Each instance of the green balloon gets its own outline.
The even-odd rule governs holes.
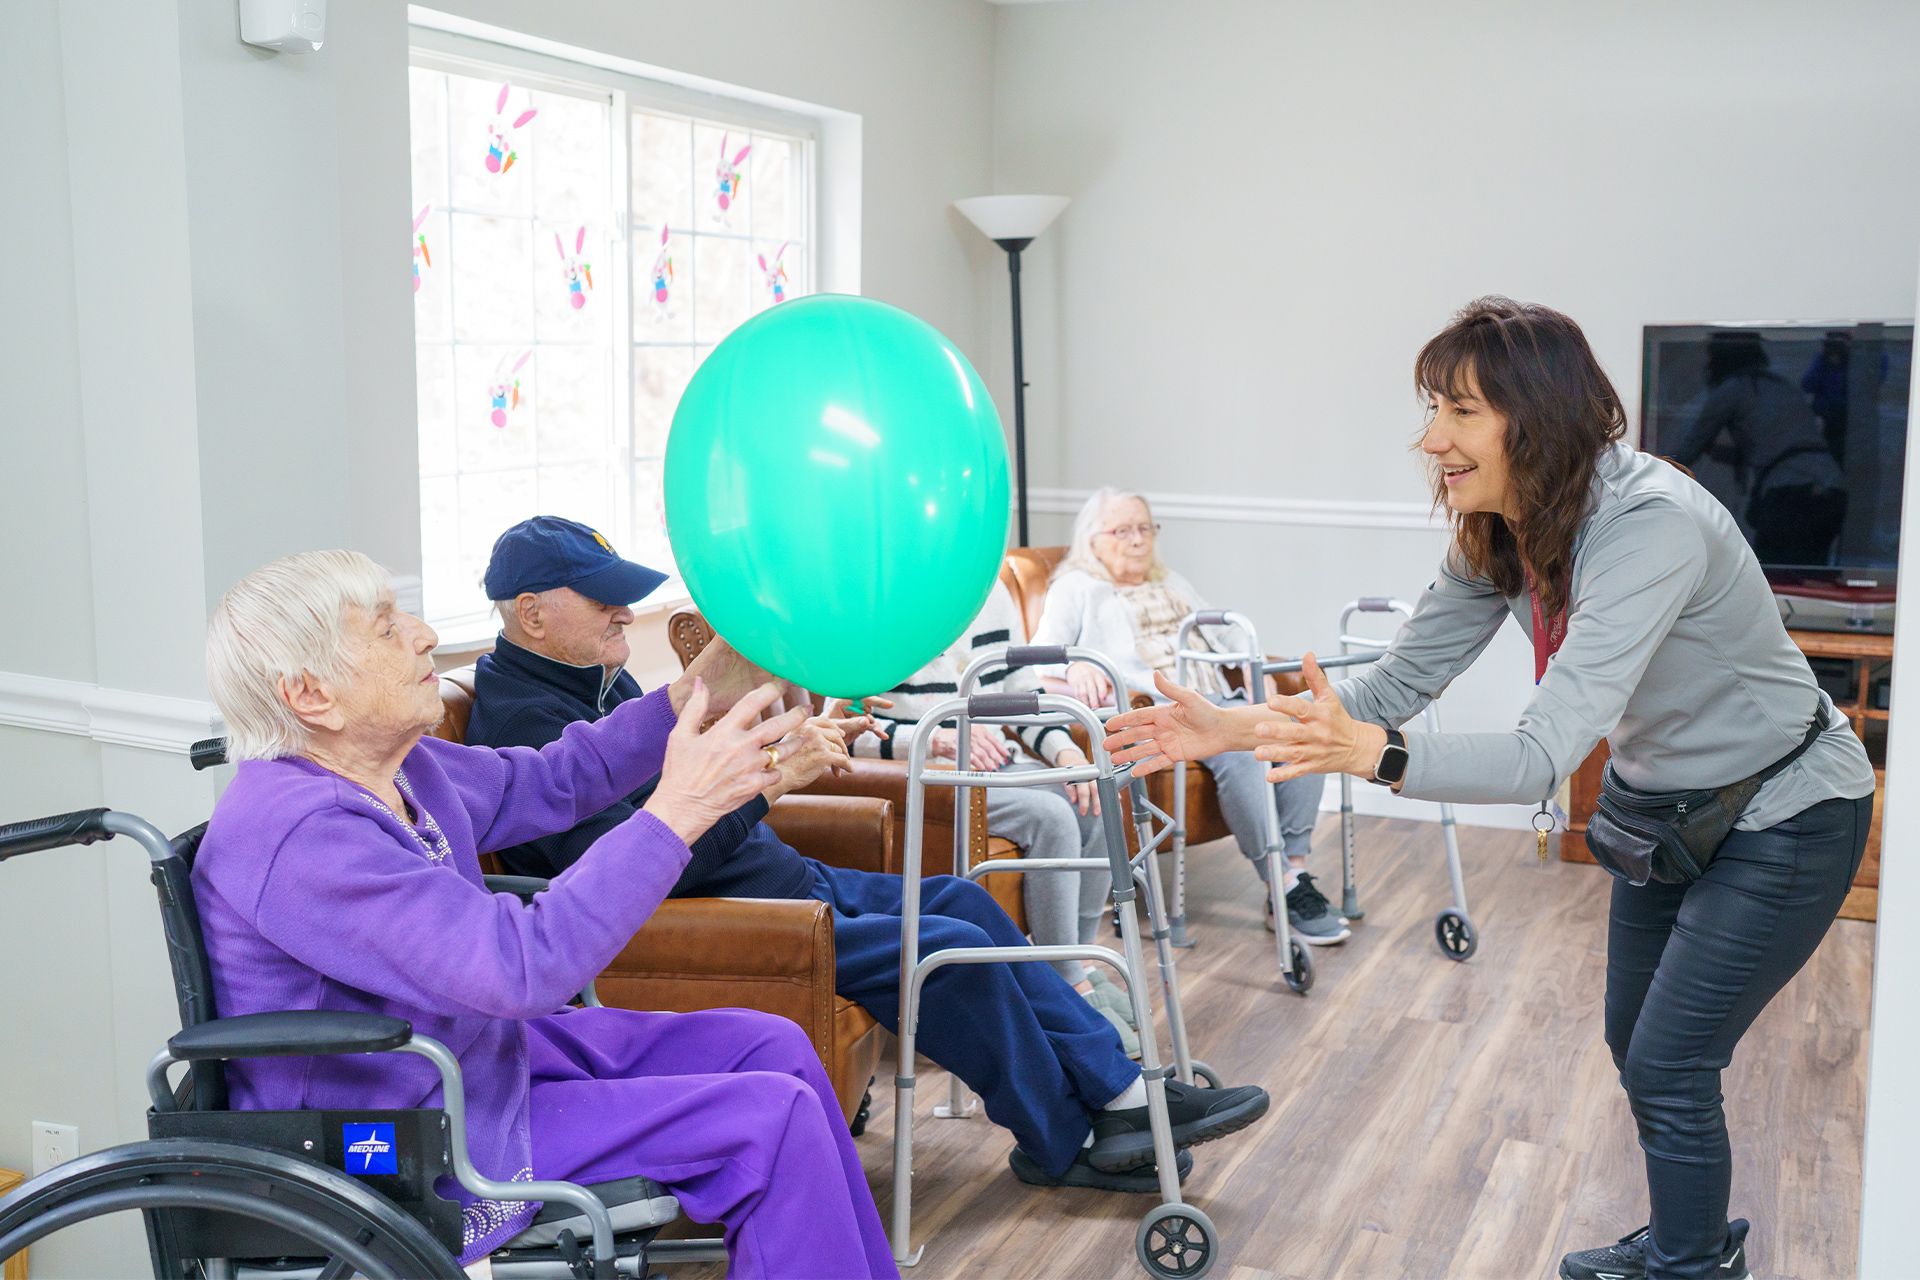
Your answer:
[[[919,669],[957,638],[983,607],[1004,556],[1009,518],[1009,466],[1001,422],[977,372],[951,342],[929,325],[895,307],[853,296],[815,295],[775,305],[732,332],[700,364],[675,412],[664,463],[665,516],[675,560],[691,594],[710,623],[741,653],[771,672],[818,693],[844,698],[886,691]]]

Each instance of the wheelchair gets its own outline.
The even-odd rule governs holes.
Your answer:
[[[153,1274],[165,1280],[285,1280],[358,1276],[461,1280],[463,1208],[435,1193],[435,1182],[448,1177],[484,1203],[545,1202],[527,1228],[490,1256],[492,1272],[503,1280],[641,1280],[657,1262],[726,1260],[719,1240],[657,1241],[659,1230],[679,1217],[679,1203],[654,1181],[637,1177],[589,1186],[557,1181],[501,1182],[482,1175],[467,1157],[463,1079],[451,1051],[397,1017],[361,1012],[299,1010],[219,1018],[190,877],[205,823],[173,839],[135,815],[100,808],[0,825],[0,858],[125,836],[145,848],[159,904],[182,1028],[147,1066],[149,1139],[85,1155],[49,1170],[0,1200],[0,1262],[67,1226],[125,1211],[142,1213]],[[442,1078],[441,1107],[405,1110],[230,1111],[222,1063],[235,1059],[405,1052],[427,1058]],[[488,877],[488,888],[529,897],[546,883],[527,877]],[[196,769],[223,761],[225,743],[214,739],[193,748]]]

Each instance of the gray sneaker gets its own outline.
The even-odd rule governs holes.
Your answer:
[[[1303,872],[1298,876],[1296,885],[1285,894],[1291,930],[1307,944],[1321,946],[1338,944],[1350,937],[1351,932],[1343,920],[1333,912],[1327,899],[1315,886],[1311,874]]]

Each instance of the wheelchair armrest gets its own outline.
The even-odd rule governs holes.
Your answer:
[[[524,902],[530,901],[534,895],[547,889],[550,883],[548,879],[541,877],[499,874],[487,874],[482,877],[486,888],[491,893],[509,893],[518,897]]]
[[[395,1050],[413,1038],[411,1024],[402,1018],[355,1011],[298,1010],[259,1013],[216,1019],[182,1030],[168,1041],[168,1051],[175,1061],[189,1062],[241,1058],[373,1053]]]

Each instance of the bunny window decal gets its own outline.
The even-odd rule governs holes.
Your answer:
[[[419,293],[423,284],[421,269],[423,264],[431,269],[431,261],[426,237],[422,229],[423,225],[431,210],[431,204],[423,205],[413,221],[412,225],[415,241],[413,248],[412,289],[415,294]]]
[[[774,304],[779,304],[785,300],[786,288],[789,278],[782,262],[788,244],[783,241],[770,263],[764,254],[757,255],[757,263],[763,275],[765,286]]]
[[[518,373],[530,359],[532,351],[523,351],[508,370],[505,356],[496,368],[495,376],[487,391],[491,406],[490,420],[496,428],[504,428],[508,425],[510,413],[518,407],[521,399]]]
[[[489,145],[485,162],[488,172],[502,176],[511,169],[517,158],[517,153],[510,144],[510,137],[533,120],[538,113],[536,109],[528,108],[507,124],[504,115],[511,87],[509,83],[503,83],[498,91],[494,117],[489,123]]]
[[[717,205],[715,220],[725,224],[728,220],[728,214],[732,206],[738,199],[744,183],[744,176],[739,167],[751,151],[751,144],[745,145],[729,159],[727,154],[729,135],[723,132],[720,146],[719,161],[716,167],[715,201]]]
[[[586,291],[592,289],[591,265],[582,260],[586,230],[584,225],[578,228],[574,241],[573,253],[569,254],[560,233],[555,231],[555,245],[563,264],[563,276],[569,289],[569,305],[575,310],[581,310],[586,304]]]
[[[671,287],[674,274],[670,243],[670,227],[663,225],[660,233],[659,248],[650,271],[650,287],[655,307],[656,319],[668,319]]]

